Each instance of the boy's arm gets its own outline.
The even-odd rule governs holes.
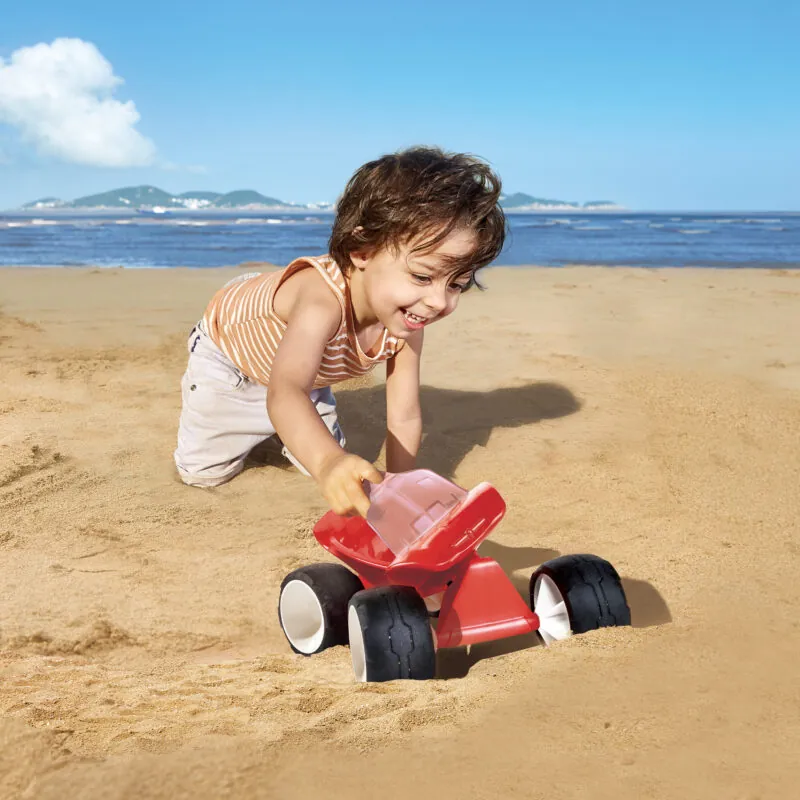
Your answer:
[[[386,466],[388,472],[400,472],[413,469],[422,436],[422,416],[419,396],[420,388],[420,363],[424,330],[422,329],[411,335],[397,355],[387,361],[386,395],[387,411]]]
[[[361,485],[362,478],[380,483],[382,476],[371,463],[342,449],[326,427],[309,396],[327,343],[340,324],[341,310],[337,300],[323,283],[317,286],[311,284],[299,293],[286,318],[287,327],[274,357],[267,394],[267,412],[283,443],[308,471],[318,484],[332,509],[339,514],[357,513],[365,514],[370,504]]]

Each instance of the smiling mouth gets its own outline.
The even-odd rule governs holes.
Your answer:
[[[411,322],[415,324],[422,324],[430,320],[427,318],[418,316],[413,314],[407,310],[403,310],[404,316]]]

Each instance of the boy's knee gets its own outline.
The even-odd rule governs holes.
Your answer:
[[[331,418],[323,418],[331,433],[336,440],[340,447],[345,448],[346,444],[346,439],[341,427],[337,422],[335,415]],[[282,455],[294,465],[300,472],[308,477],[311,477],[310,473],[284,445],[282,445]]]
[[[216,487],[228,482],[242,471],[243,464],[237,464],[234,468],[223,472],[211,470],[203,470],[195,472],[190,471],[176,464],[178,474],[182,482],[187,485],[200,488],[211,488]]]

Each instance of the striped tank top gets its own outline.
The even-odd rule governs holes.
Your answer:
[[[250,379],[266,386],[269,382],[273,360],[287,325],[274,310],[274,297],[277,290],[289,276],[300,270],[311,267],[317,270],[338,299],[342,313],[342,320],[335,334],[327,343],[313,387],[317,389],[366,374],[379,364],[394,356],[404,343],[385,329],[369,356],[362,350],[356,335],[349,290],[345,276],[334,260],[327,256],[297,259],[280,271],[245,276],[230,282],[221,288],[211,300],[203,316],[203,325],[210,338],[234,364]]]

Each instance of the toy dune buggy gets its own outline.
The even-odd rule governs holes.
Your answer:
[[[597,628],[630,624],[630,613],[618,573],[610,563],[594,555],[564,555],[542,564],[530,578],[530,609],[496,561],[480,556],[475,550],[502,518],[506,507],[501,495],[489,483],[481,483],[469,492],[427,469],[386,475],[382,483],[370,486],[370,506],[367,517],[343,517],[329,511],[315,526],[314,535],[321,545],[345,564],[319,563],[293,570],[280,584],[279,621],[293,651],[308,656],[335,645],[349,643],[355,676],[358,681],[384,681],[398,679],[429,679],[435,677],[437,648],[451,648],[537,631],[545,644]]]

